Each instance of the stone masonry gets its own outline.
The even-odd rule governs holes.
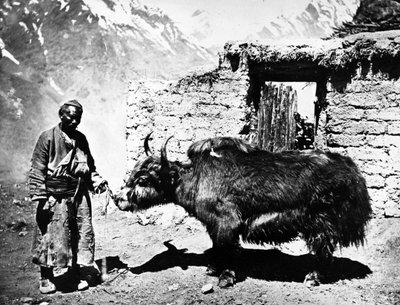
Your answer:
[[[209,73],[187,77],[174,84],[168,84],[157,82],[131,82],[130,87],[130,97],[128,102],[127,129],[128,172],[132,168],[139,156],[143,156],[143,141],[147,134],[153,132],[150,146],[157,155],[161,146],[169,136],[173,136],[169,142],[167,148],[168,158],[182,160],[186,159],[186,152],[190,144],[197,140],[218,136],[238,136],[248,119],[250,108],[246,103],[248,83],[248,77],[242,73],[235,73],[226,69]]]
[[[383,215],[387,217],[400,217],[400,81],[388,80],[381,76],[375,75],[366,80],[353,79],[344,92],[340,93],[335,91],[328,93],[327,100],[329,104],[325,112],[326,116],[326,124],[320,124],[327,148],[349,155],[357,163],[366,179],[372,201],[374,211],[376,215]]]

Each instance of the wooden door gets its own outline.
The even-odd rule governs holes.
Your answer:
[[[271,151],[278,151],[296,148],[295,147],[296,133],[296,125],[295,114],[297,111],[297,92],[290,86],[285,86],[281,83],[279,87],[271,83],[266,83],[261,89],[261,95],[258,114],[258,145],[263,149]]]

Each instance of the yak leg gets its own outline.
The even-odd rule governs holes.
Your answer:
[[[213,243],[212,254],[212,259],[211,266],[208,267],[207,274],[213,275],[220,274],[218,286],[225,287],[232,286],[236,280],[236,271],[235,273],[237,258],[240,254],[239,235],[241,224],[240,217],[237,212],[237,207],[231,202],[224,200],[219,200],[216,202],[206,204],[207,220],[203,222],[207,224],[207,229]]]
[[[219,276],[218,285],[219,287],[224,288],[231,286],[236,282],[237,276],[237,271],[238,259],[240,255],[240,249],[239,245],[235,245],[227,247],[213,246],[212,260],[211,265],[208,266],[206,273],[209,275],[215,275]]]
[[[314,270],[307,274],[304,281],[307,287],[312,287],[320,285],[321,281],[326,276],[328,268],[332,264],[333,260],[333,252],[335,248],[331,239],[327,234],[321,233],[312,239],[313,243],[311,247],[315,253],[316,259],[316,264]]]

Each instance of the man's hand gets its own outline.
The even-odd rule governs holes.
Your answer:
[[[38,210],[42,210],[46,209],[45,207],[47,204],[47,199],[41,198],[40,199],[36,199],[32,201],[35,202],[37,204],[37,208]]]
[[[108,188],[108,182],[105,180],[101,181],[97,186],[94,186],[94,191],[97,195],[98,194],[105,192]]]
[[[40,230],[44,235],[47,231],[47,227],[51,220],[53,215],[52,208],[56,203],[56,199],[52,196],[48,197],[50,198],[37,198],[33,201],[37,203],[36,217],[36,221]]]
[[[55,205],[56,201],[56,199],[52,196],[50,196],[50,197],[46,199],[42,198],[34,200],[35,202],[36,200],[37,204],[38,209],[43,210],[48,210]]]

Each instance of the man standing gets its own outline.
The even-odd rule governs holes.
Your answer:
[[[108,183],[97,173],[86,137],[76,129],[81,120],[83,109],[81,104],[75,100],[70,100],[62,105],[59,110],[60,123],[56,126],[41,133],[33,152],[29,177],[30,190],[32,201],[37,203],[36,219],[38,226],[33,246],[33,257],[32,261],[40,266],[41,277],[39,289],[41,293],[52,293],[57,290],[59,280],[67,274],[72,276],[75,289],[82,290],[88,288],[88,283],[80,278],[79,265],[89,266],[93,264],[94,256],[94,234],[92,224],[91,202],[89,195],[89,191],[100,193],[105,191]]]

